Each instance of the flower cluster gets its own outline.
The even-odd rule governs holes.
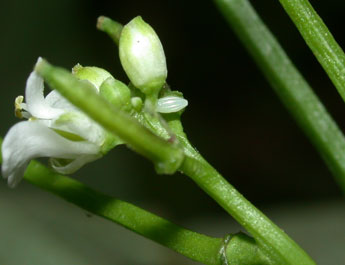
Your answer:
[[[25,92],[25,104],[23,95],[15,98],[15,116],[27,119],[14,125],[5,136],[2,146],[2,176],[8,180],[9,187],[15,187],[21,180],[28,164],[32,159],[40,157],[49,157],[52,168],[60,173],[69,174],[74,172],[87,163],[99,158],[112,148],[123,143],[118,137],[109,133],[68,101],[55,90],[44,96],[44,79],[34,70],[27,80]],[[165,85],[167,74],[165,55],[160,41],[153,29],[138,16],[123,27],[119,42],[119,52],[122,65],[130,81],[128,86],[113,77],[110,73],[103,69],[95,67],[83,67],[78,64],[73,68],[72,73],[80,82],[86,82],[94,88],[97,93],[121,110],[137,118],[139,122],[143,122],[142,116],[147,112],[171,113],[180,111],[186,107],[188,103],[182,96],[173,94],[159,98],[159,93]],[[157,97],[153,104],[145,104],[145,101]]]

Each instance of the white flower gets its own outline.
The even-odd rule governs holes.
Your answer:
[[[58,91],[53,90],[44,98],[44,84],[43,80],[36,72],[32,72],[27,80],[25,93],[26,103],[23,103],[23,96],[17,97],[15,102],[16,112],[16,116],[23,117],[29,119],[16,124],[9,130],[4,139],[2,146],[2,157],[3,159],[2,170],[3,177],[8,180],[8,185],[13,188],[19,183],[30,160],[40,157],[50,157],[52,166],[57,172],[65,174],[73,173],[85,164],[102,156],[102,146],[107,136],[106,132],[99,126],[61,96]],[[97,90],[100,88],[95,86]]]

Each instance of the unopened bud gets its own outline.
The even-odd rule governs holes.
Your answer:
[[[100,95],[107,99],[109,102],[117,107],[121,108],[126,111],[130,110],[131,106],[130,104],[131,98],[131,93],[128,87],[123,83],[111,77],[108,77],[102,84],[100,88]]]
[[[119,44],[120,59],[123,67],[133,85],[138,88],[147,95],[150,95],[159,91],[164,84],[167,77],[167,71],[165,55],[162,45],[157,35],[150,25],[144,22],[142,18],[138,16],[125,25],[122,31]]]

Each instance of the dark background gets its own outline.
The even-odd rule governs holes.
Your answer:
[[[105,68],[122,81],[128,81],[120,65],[116,47],[106,35],[95,28],[96,20],[99,15],[106,15],[124,24],[139,14],[156,30],[164,47],[168,65],[168,81],[172,88],[181,91],[189,101],[189,105],[183,116],[185,130],[194,145],[242,194],[259,207],[267,208],[289,205],[288,209],[315,203],[330,204],[340,201],[342,195],[332,176],[315,150],[284,108],[258,69],[227,25],[212,1],[139,1],[73,1],[65,0],[43,1],[1,0],[0,15],[0,52],[1,102],[0,106],[1,120],[0,133],[3,137],[7,131],[17,120],[13,114],[13,101],[16,96],[24,93],[25,82],[38,56],[42,56],[54,64],[70,69],[77,63]],[[151,163],[124,147],[119,147],[100,160],[86,166],[76,174],[77,178],[91,186],[108,194],[134,203],[181,224],[199,216],[225,216],[222,209],[207,196],[190,180],[183,175],[165,176],[156,176]],[[251,1],[265,22],[276,36],[292,60],[322,100],[340,127],[344,128],[344,103],[278,2],[274,0]],[[328,26],[340,45],[345,46],[343,25],[345,21],[343,13],[345,5],[342,0],[312,1],[313,5]],[[10,192],[11,196],[37,196],[43,192],[24,183],[17,189]],[[5,184],[3,180],[0,185],[5,191]]]

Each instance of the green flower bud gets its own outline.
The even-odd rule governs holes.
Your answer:
[[[89,67],[91,66],[84,67],[79,64],[77,64],[77,65],[73,67],[72,72],[78,79],[82,80],[86,80],[93,84],[99,92],[99,89],[101,85],[108,77],[113,77],[110,73],[103,69],[98,67]]]
[[[117,80],[112,77],[109,77],[104,81],[100,87],[100,95],[107,99],[110,103],[128,112],[131,108],[131,103],[130,105],[131,98],[131,94],[130,90],[125,84],[120,81]]]
[[[140,112],[142,110],[143,106],[143,102],[141,98],[139,97],[132,97],[131,99],[131,103],[134,109],[138,112]]]
[[[167,77],[167,71],[165,55],[162,45],[157,35],[150,25],[144,22],[142,18],[138,16],[125,25],[122,31],[119,43],[120,60],[125,71],[133,85],[138,88],[147,95],[151,95],[158,92],[164,84]]]

